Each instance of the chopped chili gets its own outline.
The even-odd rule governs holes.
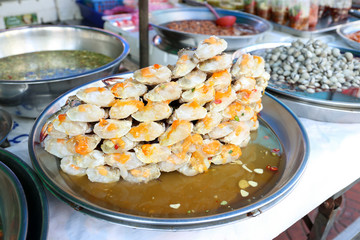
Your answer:
[[[266,168],[267,169],[271,171],[275,171],[274,172],[278,171],[278,167],[269,165],[267,165]]]

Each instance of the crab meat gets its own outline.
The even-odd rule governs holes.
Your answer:
[[[194,69],[194,70],[184,76],[177,81],[178,85],[184,90],[190,90],[201,84],[205,82],[207,75],[207,74],[202,71],[201,71],[198,69]]]
[[[89,104],[93,104],[102,107],[109,107],[111,104],[115,99],[114,95],[113,94],[109,89],[102,87],[89,87],[91,88],[80,89],[76,94],[77,97],[83,101]]]
[[[104,109],[96,105],[92,104],[82,104],[75,107],[69,109],[66,113],[67,117],[72,121],[81,122],[96,122],[100,120],[101,119],[106,117],[106,114]]]
[[[122,99],[133,98],[137,98],[141,96],[146,93],[147,89],[146,85],[143,84],[138,82],[132,78],[129,78],[123,81],[124,82],[117,83],[111,87],[111,90],[113,94],[117,97]]]
[[[88,168],[86,171],[88,178],[91,182],[107,183],[111,183],[119,181],[120,177],[120,170],[115,168],[112,168],[108,166],[99,166],[92,168]]]
[[[169,106],[168,102],[154,102],[150,101],[146,104],[147,105],[132,115],[132,117],[136,120],[140,122],[157,121],[169,118],[172,112],[172,108]]]
[[[96,134],[100,137],[104,139],[108,139],[119,138],[127,134],[131,128],[132,122],[130,121],[124,120],[106,119],[101,119],[99,123],[95,124],[93,131]]]
[[[188,137],[191,133],[193,128],[193,124],[191,122],[184,120],[175,120],[169,128],[159,137],[159,141],[160,145],[165,146],[169,146],[181,141]]]
[[[165,131],[165,127],[164,124],[160,124],[155,122],[145,122],[131,128],[127,135],[126,134],[127,138],[133,141],[152,141],[156,139],[158,137]]]
[[[149,85],[156,85],[161,83],[170,82],[172,73],[170,69],[168,67],[161,65],[157,64],[153,64],[155,65],[144,68],[135,71],[133,75],[136,80],[141,83]]]
[[[183,49],[178,52],[178,59],[174,68],[172,72],[173,73],[173,77],[176,78],[182,77],[191,72],[197,65],[199,61],[196,57],[195,59],[194,56],[195,51]]]
[[[202,71],[206,72],[213,73],[229,69],[231,67],[232,63],[232,56],[229,54],[223,53],[225,54],[218,55],[199,63],[198,68],[199,69]]]
[[[143,102],[133,98],[131,99],[123,99],[125,100],[116,99],[114,103],[110,109],[109,114],[110,118],[115,119],[123,119],[128,117],[143,107],[144,107],[144,103]]]
[[[144,99],[147,101],[159,102],[176,100],[180,98],[182,91],[181,87],[179,86],[177,82],[170,82],[166,83],[163,83],[158,85],[153,89],[144,95]]]
[[[183,104],[178,108],[176,109],[174,113],[173,118],[174,119],[191,121],[201,119],[205,117],[207,113],[207,111],[204,107],[200,106],[196,101],[194,102]]]
[[[169,148],[167,147],[161,146],[160,144],[154,143],[156,144],[146,144],[140,145],[134,148],[136,155],[141,162],[146,163],[157,163],[163,161],[164,161],[170,156],[171,152]]]
[[[116,153],[121,153],[129,150],[134,148],[137,144],[137,142],[132,141],[126,137],[124,136],[120,138],[106,139],[104,140],[101,146],[102,151],[107,154]]]
[[[195,56],[201,61],[203,61],[222,53],[227,47],[227,43],[226,41],[215,36],[212,36],[207,39],[203,40],[198,46],[195,52]]]

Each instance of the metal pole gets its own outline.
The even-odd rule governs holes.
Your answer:
[[[143,68],[149,66],[149,42],[148,21],[148,0],[139,0],[139,35],[140,55],[140,67]]]

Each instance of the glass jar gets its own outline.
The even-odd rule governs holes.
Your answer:
[[[350,10],[352,3],[352,1],[350,0],[334,0],[332,4],[332,6],[330,6],[330,12],[332,19],[333,22],[338,22],[342,20],[347,19],[349,10]]]
[[[244,10],[244,0],[233,0],[233,4],[234,4],[236,10]]]
[[[271,9],[270,0],[256,0],[256,15],[268,20],[271,18]]]
[[[244,0],[244,11],[251,14],[255,14],[255,2],[256,4],[255,0]]]
[[[310,1],[308,0],[292,0],[289,7],[289,26],[294,29],[304,31],[308,30],[309,26]]]
[[[316,0],[311,0],[310,6],[309,19],[309,29],[313,29],[317,27],[316,26],[318,22],[318,16],[319,8],[318,1]]]
[[[231,10],[235,10],[235,5],[233,4],[233,0],[220,0],[220,4],[219,7],[223,9]]]
[[[329,10],[331,3],[332,5],[332,0],[319,0],[318,3],[318,18],[320,19],[325,17],[329,15]]]
[[[288,1],[284,0],[271,0],[271,8],[272,12],[271,15],[271,20],[276,23],[284,25],[287,23],[288,19]]]
[[[207,0],[207,2],[211,5],[215,7],[219,7],[220,5],[220,0]]]

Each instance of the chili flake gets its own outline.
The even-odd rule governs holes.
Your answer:
[[[276,148],[272,149],[273,154],[274,153],[277,153],[281,151],[279,150],[281,149]]]
[[[120,147],[116,144],[115,143],[114,147],[116,150]]]
[[[267,169],[271,171],[275,171],[273,172],[278,171],[278,167],[274,166],[267,165],[266,168]]]
[[[215,104],[219,104],[222,103],[222,100],[218,99],[214,101]]]

